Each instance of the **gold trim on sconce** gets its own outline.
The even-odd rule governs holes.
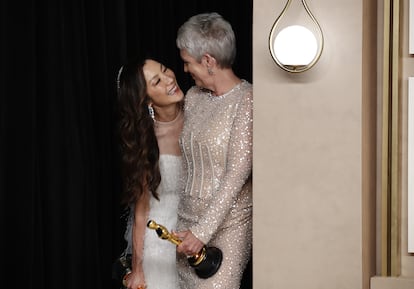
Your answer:
[[[274,23],[269,36],[269,48],[272,58],[279,67],[286,71],[294,73],[302,72],[307,70],[314,66],[321,56],[324,44],[324,39],[321,27],[309,8],[305,0],[300,0],[309,20],[301,23],[293,19],[284,19],[291,4],[292,0],[288,0],[286,3],[284,8]],[[286,22],[293,22],[287,26]],[[281,25],[283,19],[285,25]]]

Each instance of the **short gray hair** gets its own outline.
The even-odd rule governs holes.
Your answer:
[[[230,23],[225,20],[222,16],[215,12],[211,13],[203,13],[191,17],[179,28],[177,33],[176,44],[179,49],[184,49],[199,62],[204,54],[208,53],[216,59],[218,65],[223,68],[231,68],[234,62],[236,55],[236,41],[234,32]]]

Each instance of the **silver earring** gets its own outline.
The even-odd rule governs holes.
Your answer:
[[[213,75],[214,74],[211,68],[209,67],[207,68],[208,72],[209,75]]]
[[[148,105],[148,111],[150,116],[153,120],[155,123],[155,113],[153,107],[150,105]]]

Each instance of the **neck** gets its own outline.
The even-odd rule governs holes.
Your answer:
[[[231,69],[226,69],[228,70],[222,70],[217,73],[219,75],[213,75],[215,76],[215,80],[213,82],[212,89],[210,89],[213,95],[218,96],[222,95],[228,92],[241,82],[241,79],[235,75]]]
[[[168,122],[172,121],[176,119],[181,109],[179,104],[173,106],[165,108],[160,108],[155,110],[155,120],[161,122]]]

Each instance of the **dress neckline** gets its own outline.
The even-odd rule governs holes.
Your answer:
[[[221,95],[213,95],[211,91],[208,91],[208,96],[212,99],[222,99],[234,92],[235,90],[239,89],[242,85],[242,84],[246,82],[243,78],[242,80],[231,89],[225,93]]]

